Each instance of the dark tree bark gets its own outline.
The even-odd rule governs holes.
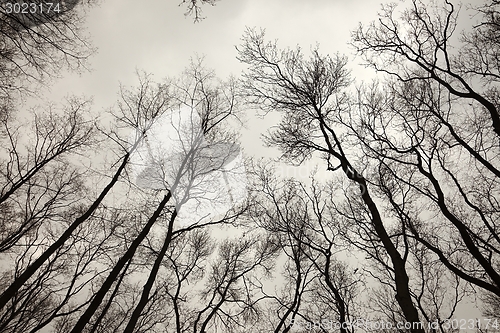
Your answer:
[[[157,220],[171,196],[170,191],[162,199],[154,213],[139,234],[134,240],[124,255],[118,261],[98,291],[94,296],[91,303],[75,325],[70,333],[77,333],[82,332],[85,326],[101,304],[106,294],[109,290],[122,270],[133,257],[137,249],[149,232]]]
[[[328,167],[334,170],[340,168],[346,177],[359,186],[359,196],[369,212],[372,227],[390,258],[393,266],[397,300],[408,322],[414,323],[412,332],[424,332],[420,325],[418,311],[412,301],[409,285],[409,279],[406,269],[406,257],[400,254],[384,226],[380,212],[371,195],[366,179],[351,163],[350,159],[344,150],[345,145],[333,127],[335,118],[340,117],[348,107],[345,93],[341,90],[349,85],[349,75],[345,68],[346,60],[338,56],[334,58],[320,56],[318,51],[314,50],[310,60],[304,60],[300,50],[279,51],[274,43],[264,43],[263,34],[249,30],[244,38],[244,43],[239,49],[239,60],[249,65],[249,71],[246,75],[245,93],[253,103],[266,110],[279,110],[285,115],[277,130],[268,136],[268,143],[281,149],[285,158],[301,162],[313,153],[322,153],[327,156]],[[336,167],[332,167],[330,162],[331,157],[340,164]]]
[[[4,307],[8,302],[14,296],[24,283],[26,283],[47,260],[66,242],[74,231],[84,222],[88,219],[97,208],[110,190],[114,186],[128,161],[128,153],[124,158],[121,164],[110,183],[106,186],[99,196],[87,210],[84,214],[75,220],[61,236],[20,275],[15,279],[12,283],[0,296],[0,309]]]

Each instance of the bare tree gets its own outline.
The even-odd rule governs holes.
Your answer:
[[[37,272],[31,279],[18,290],[1,313],[0,323],[2,330],[15,332],[21,330],[31,332],[36,332],[47,327],[54,327],[54,324],[63,318],[67,318],[72,316],[88,304],[89,300],[86,295],[98,284],[101,277],[107,270],[106,263],[109,259],[109,255],[119,243],[120,239],[116,234],[121,227],[120,220],[122,216],[101,207],[98,216],[93,216],[83,225],[74,232],[71,237]],[[11,278],[10,274],[21,275],[29,263],[29,258],[58,239],[56,235],[51,234],[50,230],[67,225],[64,221],[53,221],[45,220],[42,228],[32,237],[17,245],[15,265],[12,272],[4,273],[5,282],[9,282]],[[79,212],[71,212],[71,207],[68,215]]]
[[[85,36],[83,30],[83,10],[74,7],[79,0],[64,1],[53,1],[50,9],[46,2],[38,1],[33,1],[37,6],[29,9],[26,14],[17,13],[12,6],[22,3],[15,1],[2,3],[2,10],[0,16],[0,40],[2,46],[0,50],[1,59],[0,64],[0,96],[4,100],[16,92],[22,95],[28,93],[34,93],[32,83],[46,83],[48,78],[59,76],[63,69],[80,70],[85,67],[86,61],[94,50]],[[85,1],[86,5],[93,4],[93,1]]]
[[[352,332],[348,324],[354,320],[352,311],[357,290],[360,286],[360,279],[349,275],[348,270],[354,270],[337,258],[336,254],[345,250],[339,240],[339,225],[335,218],[336,213],[329,209],[327,197],[331,194],[326,188],[313,180],[309,188],[299,181],[291,179],[277,180],[269,168],[262,168],[257,172],[260,181],[255,187],[256,195],[255,210],[252,215],[257,225],[274,235],[277,235],[277,241],[288,259],[282,276],[291,281],[290,287],[295,287],[291,301],[287,305],[287,298],[279,295],[273,296],[286,311],[275,326],[275,332],[312,328],[318,325],[320,329],[333,329],[333,324],[338,325],[340,332]]]
[[[235,153],[234,146],[234,138],[226,136],[219,128],[226,118],[230,117],[236,112],[232,89],[226,90],[224,86],[220,88],[210,83],[213,78],[212,73],[203,69],[200,63],[194,63],[187,74],[187,82],[182,82],[177,86],[180,92],[179,99],[193,112],[197,106],[201,107],[199,124],[197,125],[196,117],[199,113],[187,114],[189,119],[187,128],[183,128],[182,124],[177,128],[175,136],[182,142],[183,149],[170,158],[179,159],[180,168],[171,167],[170,161],[165,161],[161,156],[159,160],[154,158],[155,162],[160,169],[161,179],[173,179],[165,183],[176,200],[176,207],[169,220],[164,242],[156,258],[148,279],[144,287],[141,298],[128,323],[125,332],[132,332],[148,300],[159,270],[172,240],[174,222],[178,213],[189,200],[203,201],[208,192],[204,188],[203,182],[211,183],[210,179],[213,172],[221,169]],[[211,142],[206,146],[202,145],[204,137],[210,138]],[[194,214],[194,222],[201,223]],[[210,148],[215,148],[215,150],[208,152]],[[219,222],[225,222],[225,217]],[[219,145],[224,148],[217,148]],[[218,158],[216,154],[221,154]],[[171,173],[174,177],[169,177]],[[187,142],[184,137],[188,138]]]
[[[139,95],[127,95],[117,115],[118,119],[132,130],[134,138],[141,137],[140,141],[132,140],[137,148],[136,154],[132,156],[132,162],[129,176],[135,191],[159,194],[164,193],[163,198],[144,226],[139,226],[139,232],[114,266],[84,312],[73,327],[72,332],[82,332],[88,323],[92,323],[92,318],[102,306],[105,297],[131,260],[137,257],[141,244],[147,239],[151,230],[164,235],[164,239],[154,246],[150,247],[154,254],[150,261],[152,265],[134,309],[130,314],[124,329],[128,332],[146,329],[152,323],[143,321],[149,317],[153,318],[151,311],[159,302],[164,302],[168,299],[158,286],[158,275],[166,259],[173,239],[184,233],[223,223],[231,223],[244,211],[245,206],[234,209],[230,206],[225,207],[227,212],[221,211],[222,216],[203,213],[203,207],[212,207],[220,201],[228,201],[232,205],[237,205],[233,198],[224,200],[220,198],[223,192],[227,198],[227,190],[217,177],[221,178],[220,169],[233,161],[237,152],[234,135],[223,129],[223,125],[236,114],[236,105],[234,98],[234,80],[227,83],[217,82],[212,72],[204,70],[199,63],[194,63],[184,77],[172,85],[173,106],[161,103],[157,105],[153,98],[149,98],[151,87],[142,83]],[[164,108],[168,111],[146,119],[142,111],[143,106],[145,110]],[[113,139],[120,145],[125,144],[117,135],[113,135]],[[182,220],[186,227],[179,227]]]
[[[220,242],[218,257],[210,266],[205,286],[200,295],[203,306],[196,309],[193,325],[194,332],[205,332],[212,327],[217,330],[221,329],[225,331],[243,330],[249,325],[255,324],[259,317],[258,301],[264,296],[258,296],[258,291],[253,286],[253,280],[260,275],[268,273],[272,270],[277,248],[269,238],[260,240],[254,237],[247,239],[243,238],[231,240],[227,239]]]
[[[196,229],[189,232],[178,233],[173,239],[163,264],[167,269],[168,274],[159,283],[165,290],[166,298],[170,300],[168,305],[172,307],[174,314],[172,322],[173,330],[178,333],[182,332],[191,331],[195,310],[191,310],[190,300],[197,298],[196,293],[188,286],[197,284],[205,275],[207,271],[208,261],[209,256],[213,254],[215,247],[214,239],[210,235],[209,230],[205,229]],[[171,326],[166,323],[167,327]]]
[[[483,303],[483,314],[489,318],[499,319],[500,317],[500,301],[497,295],[489,293],[484,293],[486,294],[482,297]]]
[[[453,39],[457,24],[457,10],[450,1],[446,1],[444,6],[425,4],[421,1],[413,0],[410,8],[402,11],[400,20],[396,19],[395,5],[386,5],[382,7],[379,24],[372,23],[366,30],[362,25],[354,34],[354,44],[359,52],[364,55],[368,65],[379,71],[391,74],[403,81],[420,80],[431,80],[436,82],[454,96],[465,99],[479,106],[483,117],[487,116],[492,124],[491,128],[496,135],[496,144],[500,135],[500,118],[498,108],[498,89],[492,84],[498,81],[498,67],[495,60],[498,53],[498,45],[495,41],[498,31],[496,10],[498,3],[494,1],[488,1],[486,6],[479,9],[485,14],[485,20],[474,28],[472,32],[464,34],[460,47],[461,51],[457,53],[452,51]],[[487,82],[485,86],[477,84],[475,77]]]
[[[91,0],[82,1],[78,0],[48,2],[37,0],[27,3],[16,0],[2,3],[0,17],[0,89],[0,96],[3,103],[7,103],[14,93],[22,97],[28,93],[35,93],[37,85],[45,84],[52,78],[60,76],[63,70],[71,70],[78,71],[85,70],[89,57],[96,51],[85,34],[84,23],[86,10],[91,6],[97,5],[97,1]],[[182,0],[179,6],[186,6],[186,16],[193,16],[194,21],[198,22],[204,19],[201,6],[208,5],[214,6],[217,0]]]
[[[279,50],[275,43],[265,43],[263,32],[248,31],[243,39],[243,44],[239,49],[239,59],[249,65],[249,71],[245,75],[246,79],[245,92],[251,102],[268,111],[275,110],[282,112],[284,117],[279,126],[267,138],[268,143],[281,149],[284,158],[300,163],[314,153],[322,153],[328,164],[328,169],[334,171],[340,168],[348,179],[358,186],[357,196],[367,211],[367,216],[372,232],[378,239],[388,257],[392,266],[396,291],[396,299],[408,322],[415,323],[413,332],[422,332],[418,312],[412,300],[409,285],[409,279],[406,269],[406,253],[401,254],[384,225],[380,211],[371,194],[367,180],[353,164],[346,143],[341,135],[342,131],[335,128],[336,120],[347,108],[346,94],[343,90],[348,86],[350,81],[348,73],[345,68],[346,60],[339,56],[332,58],[328,56],[322,57],[317,49],[313,49],[311,59],[305,60],[300,50]],[[336,166],[332,159],[338,163]]]
[[[205,17],[202,16],[202,6],[204,5],[208,5],[215,6],[216,2],[220,0],[183,0],[180,4],[181,7],[182,5],[186,6],[187,10],[185,14],[186,16],[191,15],[194,17],[194,22],[199,22],[205,18]]]
[[[480,136],[485,129],[480,129],[474,124],[457,125],[456,120],[468,118],[460,99],[453,98],[450,93],[429,81],[416,82],[392,82],[385,85],[383,92],[374,86],[364,90],[359,114],[351,114],[349,122],[355,119],[357,126],[351,126],[352,131],[365,146],[365,153],[377,161],[378,176],[373,178],[382,193],[390,203],[392,212],[402,223],[401,233],[425,246],[444,267],[463,280],[498,295],[497,271],[498,249],[497,231],[498,207],[496,199],[498,189],[497,160],[492,153],[499,148],[486,144],[484,151],[480,146],[484,142],[476,144],[468,140],[467,132]],[[469,162],[469,166],[462,164],[465,156]],[[423,212],[419,207],[427,207]]]
[[[57,111],[50,109],[46,112],[33,111],[33,122],[30,129],[35,136],[31,138],[24,136],[20,133],[23,129],[21,125],[17,125],[12,116],[6,116],[2,118],[2,129],[5,134],[3,139],[5,143],[4,154],[7,158],[3,163],[2,175],[5,179],[0,192],[0,203],[4,202],[16,191],[27,182],[46,165],[60,157],[89,145],[93,134],[91,121],[85,118],[90,102],[85,100],[73,99],[68,104],[63,111],[63,115],[59,115]]]
[[[86,221],[91,217],[103,201],[106,196],[116,184],[118,180],[129,160],[130,153],[134,151],[140,140],[138,137],[132,147],[125,147],[125,153],[121,158],[121,162],[112,178],[104,189],[99,193],[97,198],[92,201],[87,208],[80,209],[78,215],[69,215],[68,218],[74,218],[74,222],[66,226],[66,228],[59,237],[38,256],[39,257],[26,267],[23,273],[16,276],[8,288],[5,289],[0,297],[0,307],[4,307],[17,293],[20,289],[42,266],[46,262],[58,251],[62,248],[67,241],[71,238],[73,233]],[[37,135],[38,141],[35,149],[41,149],[42,155],[37,151],[34,155],[34,159],[39,163],[43,162],[52,154],[56,153],[58,148],[66,146],[60,144],[56,139],[62,136],[61,140],[65,143],[66,141],[71,143],[74,138],[73,136],[85,131],[85,127],[78,128],[74,123],[75,128],[73,130],[76,134],[70,131],[68,137],[64,136],[66,129],[59,130],[59,127],[45,128],[52,135],[45,138],[41,135]],[[31,167],[28,163],[30,172],[40,170],[40,166]],[[140,107],[135,109],[135,112],[141,113],[147,113]],[[155,108],[156,104],[152,103],[143,107]],[[158,96],[167,97],[161,90]],[[21,183],[27,177],[21,177]],[[53,120],[52,126],[55,126],[55,118]],[[164,103],[159,103],[160,109]],[[107,137],[113,138],[112,134]],[[37,161],[41,157],[45,158]],[[19,172],[24,172],[20,168]],[[120,141],[114,140],[120,144]],[[50,137],[55,135],[55,138]]]

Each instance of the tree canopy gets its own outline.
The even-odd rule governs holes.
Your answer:
[[[0,23],[0,217],[0,332],[310,332],[457,332],[460,326],[479,332],[498,330],[500,317],[500,154],[499,78],[500,2],[491,0],[470,7],[477,22],[463,31],[458,31],[460,5],[450,0],[436,1],[411,0],[382,6],[376,21],[358,26],[350,42],[366,66],[376,71],[376,79],[364,83],[349,70],[350,59],[339,53],[324,54],[319,45],[308,50],[281,47],[279,41],[269,41],[264,29],[247,28],[236,48],[238,60],[246,67],[240,77],[219,78],[198,56],[180,73],[155,82],[152,75],[138,70],[136,86],[121,86],[117,103],[97,117],[90,98],[69,96],[64,102],[45,102],[27,111],[14,93],[29,93],[49,78],[83,67],[94,50],[82,34],[84,14],[79,8],[93,3],[65,2],[63,12],[52,15],[25,17],[3,11]],[[274,161],[247,155],[240,140],[245,118],[259,112],[279,119],[263,136],[264,144],[280,152]],[[317,165],[305,179],[283,176],[278,170],[281,164],[303,166],[313,160]],[[202,19],[201,6],[217,4],[214,0],[180,2],[196,23]],[[458,308],[472,302],[482,311],[483,319],[458,318]],[[28,119],[16,116],[24,110]]]

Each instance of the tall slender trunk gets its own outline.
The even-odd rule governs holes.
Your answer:
[[[110,297],[107,302],[107,303],[97,319],[93,325],[92,328],[89,333],[95,333],[98,327],[106,315],[114,299],[118,293],[120,287],[124,277],[126,276],[126,273],[132,261],[131,259],[130,261],[128,261],[125,268],[119,278]]]
[[[331,253],[329,247],[328,252],[325,256],[326,256],[325,269],[324,275],[325,281],[327,285],[333,293],[336,301],[336,307],[339,313],[340,329],[340,333],[349,333],[344,323],[348,322],[347,321],[347,313],[344,300],[341,295],[339,290],[335,287],[331,279],[330,271],[331,265]]]
[[[132,243],[131,245],[124,255],[119,260],[114,267],[99,290],[95,295],[90,305],[78,321],[71,332],[72,333],[78,333],[82,332],[85,326],[96,311],[99,306],[119,274],[128,261],[131,260],[139,246],[148,234],[150,230],[158,218],[171,196],[170,190],[164,197],[151,217],[140,233]]]
[[[419,318],[418,311],[414,305],[411,296],[409,286],[409,278],[406,271],[405,265],[406,263],[390,238],[384,226],[379,212],[368,191],[366,181],[362,176],[355,172],[354,178],[356,178],[362,193],[362,199],[369,209],[372,219],[372,223],[376,232],[391,260],[394,270],[394,276],[396,287],[396,299],[403,312],[406,320],[412,324],[410,331],[413,333],[425,333]]]
[[[320,117],[320,127],[330,154],[339,160],[342,169],[347,178],[355,182],[359,185],[361,198],[370,212],[372,225],[375,231],[391,260],[394,270],[394,276],[396,291],[396,299],[405,317],[406,321],[410,322],[412,326],[410,330],[413,333],[425,333],[420,321],[417,308],[414,305],[411,296],[409,285],[409,278],[406,271],[406,262],[403,258],[390,238],[384,225],[379,211],[369,192],[366,180],[350,163],[343,151],[341,143],[338,139],[334,130],[327,125],[321,115],[320,109],[316,108],[316,111]],[[334,145],[330,140],[330,135],[334,141]],[[338,153],[334,148],[334,146],[338,148]]]
[[[20,276],[15,279],[12,283],[0,296],[0,309],[2,309],[16,294],[19,290],[35,273],[49,258],[53,254],[68,240],[73,232],[84,222],[91,216],[117,181],[120,175],[124,169],[129,159],[130,153],[127,153],[124,157],[123,161],[110,182],[104,189],[98,197],[84,214],[77,218],[59,238],[56,242],[55,242],[39,257],[30,265],[26,269]]]
[[[163,245],[158,255],[152,268],[147,281],[143,288],[140,300],[133,313],[123,333],[132,333],[139,318],[141,314],[149,300],[149,296],[154,283],[158,273],[159,269],[164,258],[167,250],[171,242],[173,228],[173,224],[177,215],[177,210],[174,210],[169,223],[168,228],[167,234],[164,241]]]

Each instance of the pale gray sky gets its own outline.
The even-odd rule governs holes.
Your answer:
[[[87,28],[98,51],[90,60],[91,72],[82,74],[69,74],[51,86],[51,92],[44,95],[50,99],[59,100],[69,94],[83,94],[94,97],[94,109],[100,110],[109,107],[116,101],[119,83],[129,86],[137,85],[136,69],[154,73],[154,79],[159,80],[165,77],[178,75],[189,63],[189,58],[197,54],[205,56],[206,65],[214,69],[218,77],[225,78],[231,74],[238,75],[244,67],[236,58],[236,48],[246,27],[266,28],[267,39],[278,39],[281,47],[300,45],[306,52],[318,42],[323,53],[333,54],[339,52],[353,58],[352,51],[347,44],[351,32],[360,21],[369,22],[376,18],[376,12],[380,6],[378,1],[360,0],[347,1],[331,0],[221,0],[215,7],[203,6],[203,14],[207,19],[195,24],[191,16],[184,17],[185,6],[178,7],[180,0],[151,0],[138,2],[129,0],[101,0],[101,4],[88,11],[87,18]],[[259,136],[261,122],[250,119],[246,142],[253,142],[255,146],[260,147]],[[358,77],[370,72],[352,64]]]

